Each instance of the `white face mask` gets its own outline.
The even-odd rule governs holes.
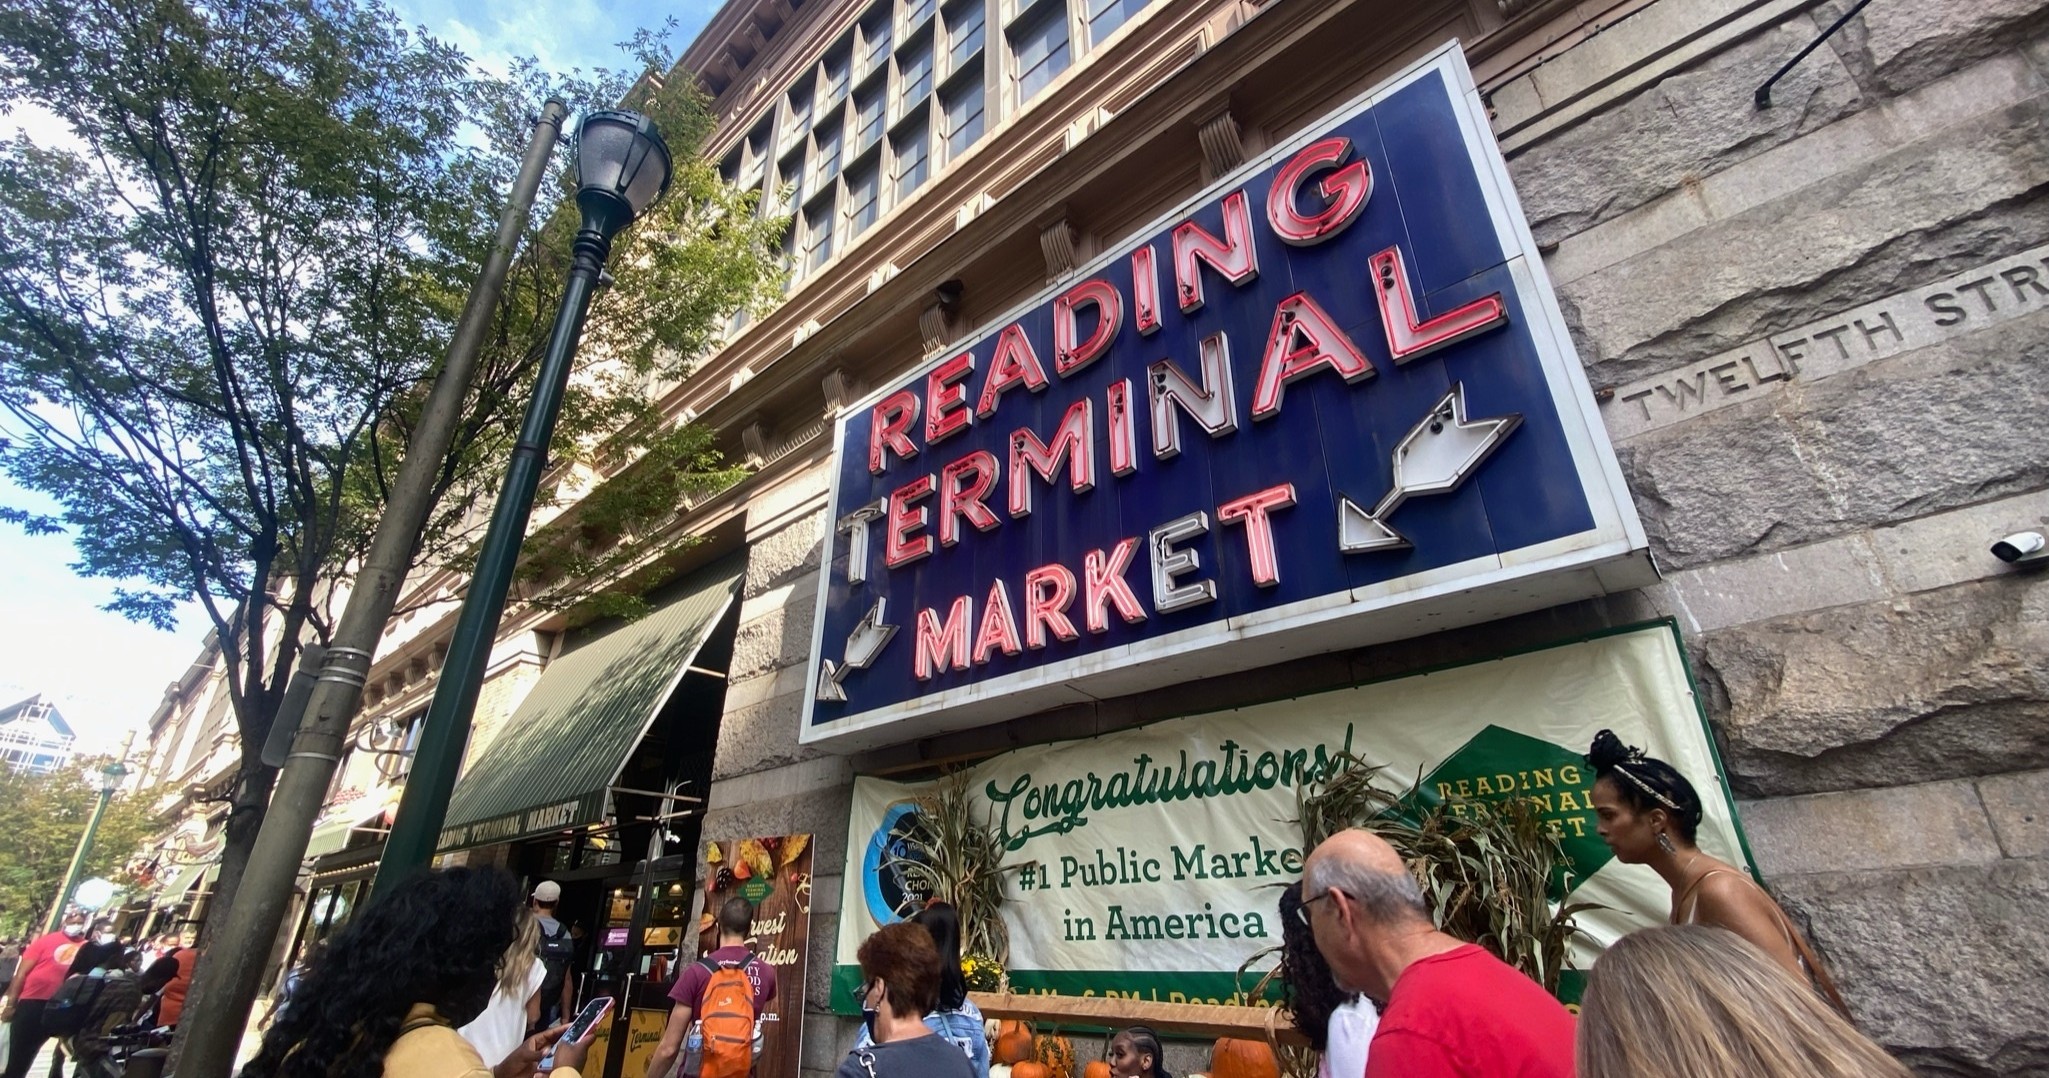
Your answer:
[[[73,939],[78,939],[83,938],[86,933],[86,926],[82,924],[67,924],[63,926],[63,931],[66,936]]]
[[[96,936],[96,942],[102,945],[112,944],[116,942],[117,938],[116,934],[111,932],[105,932]]]

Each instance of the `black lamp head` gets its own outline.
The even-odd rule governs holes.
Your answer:
[[[588,222],[610,235],[644,213],[665,193],[672,175],[672,156],[651,119],[629,110],[598,110],[587,113],[579,123],[577,140],[578,204]]]

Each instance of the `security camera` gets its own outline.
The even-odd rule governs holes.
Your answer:
[[[2049,558],[2049,542],[2041,531],[2029,531],[2009,534],[1989,548],[1994,556],[2007,563],[2028,563]]]

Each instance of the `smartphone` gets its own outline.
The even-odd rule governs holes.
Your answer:
[[[560,1042],[576,1044],[586,1041],[593,1033],[596,1025],[610,1010],[614,1001],[612,997],[601,996],[590,1000],[576,1017],[560,1038]]]

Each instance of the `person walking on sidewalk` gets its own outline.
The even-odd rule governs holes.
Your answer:
[[[1340,989],[1360,991],[1385,1005],[1367,1056],[1364,1078],[1572,1078],[1574,1023],[1564,1007],[1532,980],[1483,949],[1436,929],[1417,882],[1387,841],[1356,828],[1329,837],[1313,851],[1305,867],[1300,918],[1307,921]]]
[[[49,1035],[42,1029],[42,1016],[48,1000],[55,995],[68,975],[70,965],[84,943],[89,923],[83,913],[68,913],[58,931],[45,934],[29,944],[20,959],[15,974],[0,1005],[0,1022],[7,1022],[10,1043],[3,1078],[25,1078]]]
[[[576,952],[576,941],[570,928],[554,916],[561,896],[561,886],[553,881],[542,881],[533,891],[530,904],[539,924],[538,957],[545,972],[540,991],[540,1015],[533,1028],[542,1029],[570,1020],[575,1014],[575,996],[574,971]]]
[[[754,909],[744,898],[731,897],[722,904],[715,920],[718,946],[699,961],[684,967],[669,995],[674,1005],[661,1039],[649,1061],[646,1078],[664,1078],[680,1053],[693,1024],[707,1019],[707,991],[722,972],[739,971],[751,987],[752,1017],[757,1019],[777,993],[774,967],[760,960],[748,946]],[[713,1069],[706,1073],[725,1078]]]

